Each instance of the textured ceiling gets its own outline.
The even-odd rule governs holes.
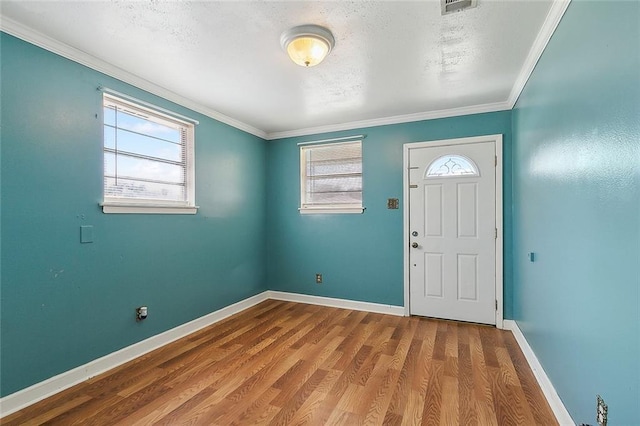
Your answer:
[[[448,111],[505,109],[552,5],[552,0],[479,0],[477,8],[444,16],[440,15],[440,3],[435,1],[282,2],[134,1],[5,1],[1,3],[3,29],[20,27],[23,34],[31,31],[78,50],[82,56],[95,58],[117,68],[113,74],[123,71],[145,83],[176,94],[203,110],[230,117],[226,121],[267,137],[274,137],[386,120],[403,121]],[[329,57],[318,66],[307,69],[292,64],[279,45],[280,34],[290,27],[310,23],[326,26],[335,35],[336,45]]]

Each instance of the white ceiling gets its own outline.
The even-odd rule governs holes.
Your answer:
[[[562,0],[480,0],[476,8],[441,17],[439,1],[290,1],[286,2],[252,1],[39,1],[3,1],[1,7],[3,30],[242,129],[269,139],[278,137],[510,108],[564,11],[557,6]],[[335,48],[322,64],[308,69],[293,64],[282,50],[279,41],[282,32],[294,26],[314,23],[330,28],[336,40]]]

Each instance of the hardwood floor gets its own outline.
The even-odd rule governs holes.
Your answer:
[[[59,425],[174,425],[187,424],[220,425],[270,424],[277,425],[360,425],[553,425],[557,423],[512,334],[491,327],[414,317],[409,318],[269,300],[258,305],[2,419],[2,425],[44,424]]]

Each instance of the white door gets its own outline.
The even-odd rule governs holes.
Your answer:
[[[409,230],[410,234],[409,267],[410,314],[490,324],[496,324],[496,202],[496,154],[495,141],[488,142],[414,148],[408,151],[409,171]]]

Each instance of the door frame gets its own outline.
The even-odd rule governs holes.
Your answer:
[[[409,231],[409,153],[410,149],[455,145],[472,144],[491,142],[495,143],[495,150],[497,161],[495,172],[495,215],[497,234],[495,241],[495,294],[497,303],[496,316],[496,327],[500,329],[504,328],[503,304],[504,298],[503,255],[503,148],[502,144],[503,138],[502,134],[451,139],[419,142],[407,143],[403,144],[403,236],[404,248],[403,253],[404,275],[404,306],[405,316],[410,316],[410,279],[409,244],[410,244]]]

